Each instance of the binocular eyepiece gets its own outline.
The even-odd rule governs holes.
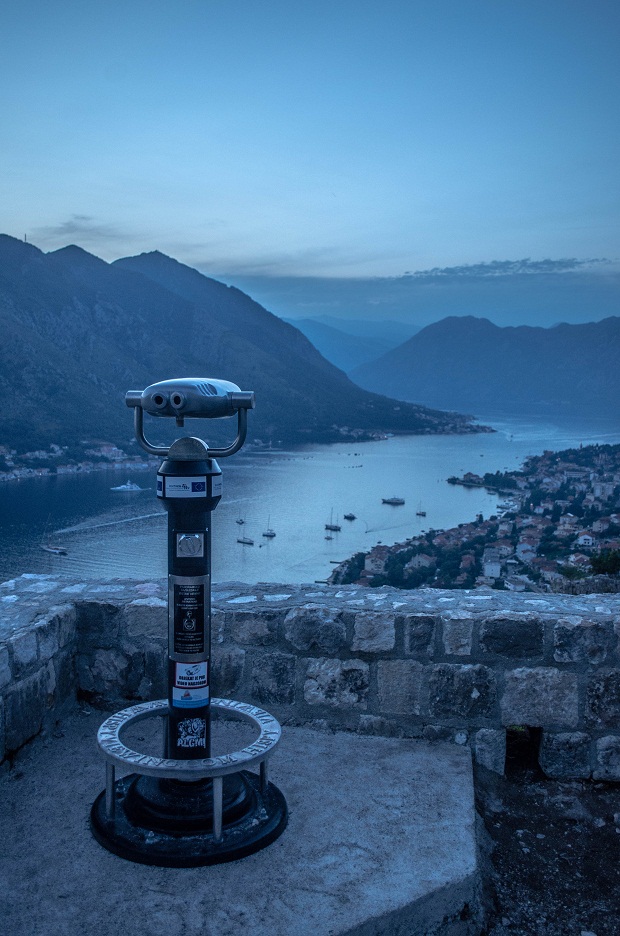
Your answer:
[[[151,385],[142,391],[127,391],[125,400],[128,407],[138,407],[153,416],[174,417],[178,419],[193,418],[217,418],[233,416],[240,411],[254,408],[254,393],[250,391],[241,391],[237,385],[229,381],[209,378],[183,378],[161,381]]]
[[[143,416],[144,412],[157,417],[175,417],[177,427],[183,427],[185,418],[219,418],[237,415],[237,436],[234,442],[225,448],[209,449],[210,456],[225,457],[238,451],[245,441],[247,429],[247,411],[254,408],[255,400],[253,391],[241,391],[237,385],[229,381],[209,378],[183,378],[163,381],[151,385],[142,391],[127,391],[125,398],[126,405],[134,409],[134,426],[137,441],[147,453],[167,457],[170,447],[153,445],[144,436]],[[207,451],[206,443],[195,439],[201,446]]]

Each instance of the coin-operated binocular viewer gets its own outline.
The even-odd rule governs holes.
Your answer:
[[[274,841],[287,825],[287,806],[281,791],[267,780],[267,759],[280,740],[280,725],[268,712],[249,704],[211,697],[211,515],[222,496],[222,474],[216,460],[237,453],[246,439],[248,410],[254,408],[254,393],[242,391],[232,382],[202,377],[163,381],[126,394],[126,405],[134,409],[135,434],[143,449],[164,459],[157,473],[157,496],[168,513],[168,698],[133,706],[105,720],[98,733],[98,744],[106,760],[106,787],[91,807],[91,828],[96,839],[113,853],[137,862],[163,866],[195,866],[233,860],[257,851]],[[183,436],[168,447],[153,445],[144,436],[144,412],[157,417],[175,417],[177,427],[183,428],[185,418],[219,418],[237,415],[237,437],[227,448],[211,448],[200,438]],[[211,756],[211,709],[252,722],[259,736],[242,750]],[[120,737],[132,723],[159,715],[165,717],[164,756],[134,750]],[[116,767],[133,768],[130,774],[116,781]],[[259,766],[258,776],[247,768]]]

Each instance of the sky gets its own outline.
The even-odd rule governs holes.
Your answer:
[[[22,0],[4,6],[0,21],[0,230],[49,251],[74,242],[106,260],[157,249],[218,278],[241,283],[297,283],[407,277],[419,271],[461,269],[501,261],[588,260],[620,260],[620,4],[615,0],[172,0]],[[609,264],[590,266],[608,273]]]

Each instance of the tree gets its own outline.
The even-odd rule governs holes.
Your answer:
[[[612,575],[620,573],[620,550],[616,549],[606,549],[600,551],[597,555],[593,555],[590,560],[591,567],[594,574],[603,574]]]

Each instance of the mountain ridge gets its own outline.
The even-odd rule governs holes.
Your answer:
[[[617,413],[617,402],[620,391],[620,317],[611,316],[596,322],[576,324],[560,323],[548,328],[530,325],[498,326],[487,319],[473,316],[449,316],[423,329],[406,342],[376,360],[350,371],[351,378],[367,389],[382,388],[382,392],[399,395],[408,400],[442,408],[454,407],[471,412],[502,412],[518,414],[562,414],[571,412],[606,415]]]
[[[157,252],[108,263],[73,244],[47,254],[7,235],[0,235],[0,323],[4,336],[0,349],[0,392],[12,405],[0,410],[0,443],[25,451],[54,443],[65,444],[96,437],[128,445],[132,435],[131,417],[124,404],[125,392],[163,379],[193,374],[225,378],[257,393],[257,407],[250,417],[250,438],[290,444],[370,437],[381,432],[473,431],[465,418],[399,402],[361,389],[325,359],[298,330],[277,318],[235,287],[229,287]],[[232,431],[228,421],[211,420],[207,437],[218,443]],[[165,441],[171,420],[153,420],[153,431]]]

